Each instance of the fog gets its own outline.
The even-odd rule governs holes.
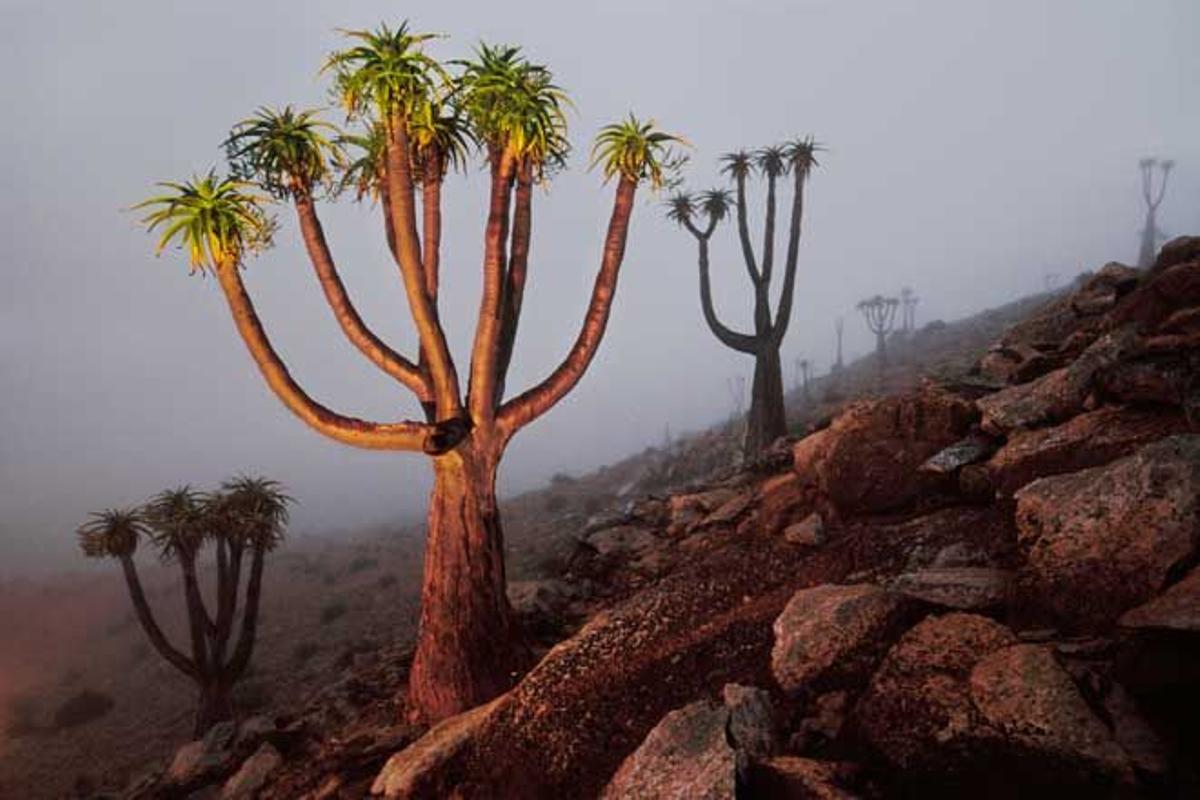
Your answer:
[[[530,280],[510,387],[522,390],[557,365],[577,332],[599,257],[612,190],[586,168],[586,146],[599,127],[633,109],[693,144],[685,177],[698,189],[716,182],[718,155],[811,133],[828,148],[809,184],[793,324],[785,342],[784,365],[803,355],[823,374],[833,357],[833,318],[846,315],[847,356],[867,351],[871,340],[852,305],[863,296],[912,286],[920,298],[918,322],[955,318],[1042,288],[1048,272],[1062,280],[1112,259],[1134,261],[1142,213],[1136,160],[1149,154],[1178,161],[1158,222],[1171,235],[1200,230],[1199,3],[1060,0],[892,2],[509,2],[164,2],[56,3],[4,0],[0,16],[3,287],[0,300],[0,573],[80,567],[73,532],[89,510],[138,502],[160,489],[187,481],[203,488],[239,471],[260,472],[283,481],[299,500],[294,533],[339,532],[378,521],[416,519],[424,510],[430,467],[421,455],[358,451],[324,439],[291,416],[267,389],[233,329],[215,281],[191,275],[175,250],[157,258],[129,206],[151,193],[153,181],[183,178],[221,163],[219,144],[232,124],[263,104],[324,105],[328,100],[318,64],[343,41],[335,29],[411,19],[416,29],[447,33],[430,51],[442,58],[464,57],[478,41],[522,43],[532,59],[548,63],[573,99],[571,168],[536,196]],[[730,413],[727,377],[750,374],[750,360],[724,348],[706,331],[700,311],[693,240],[664,219],[661,198],[642,193],[609,329],[597,360],[573,394],[515,439],[502,468],[503,493],[534,487],[556,471],[581,473],[660,441],[666,424],[675,432],[702,427]],[[312,396],[344,413],[385,421],[418,413],[410,394],[373,368],[344,339],[325,304],[285,206],[275,249],[248,264],[247,284],[281,355]],[[415,354],[415,340],[397,273],[386,252],[377,209],[343,200],[321,210],[334,255],[364,318],[397,349]],[[442,316],[463,372],[477,314],[486,184],[477,166],[446,184]],[[715,236],[714,289],[723,321],[744,328],[752,310],[744,271],[728,227]]]

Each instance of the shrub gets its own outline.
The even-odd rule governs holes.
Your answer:
[[[40,727],[37,723],[38,709],[38,702],[32,696],[17,696],[10,700],[8,706],[8,720],[6,726],[6,732],[11,738],[16,739],[37,732]]]
[[[380,577],[378,581],[378,587],[381,589],[388,589],[394,587],[398,582],[398,577],[393,573],[387,573]]]
[[[54,714],[54,729],[61,729],[70,728],[88,723],[103,717],[113,708],[114,702],[111,697],[106,694],[88,689],[85,689],[73,695],[61,704]]]
[[[325,625],[330,623],[345,615],[348,609],[345,603],[339,600],[327,604],[321,609],[320,616],[320,624]]]
[[[552,475],[550,481],[552,485],[567,485],[574,482],[575,478],[564,472],[559,472]]]
[[[555,493],[547,496],[544,507],[547,512],[555,513],[565,510],[568,504],[568,498],[564,495]]]
[[[272,694],[269,683],[265,680],[257,680],[253,681],[245,681],[235,686],[232,692],[233,703],[236,710],[240,712],[251,713],[261,711],[269,705],[272,698]]]

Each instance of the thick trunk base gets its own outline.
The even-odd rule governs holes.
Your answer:
[[[234,711],[230,687],[217,684],[205,686],[201,686],[198,700],[193,732],[194,738],[202,738],[207,731],[214,725],[234,718]]]
[[[525,662],[525,650],[506,595],[503,539],[495,493],[495,464],[474,455],[464,445],[434,460],[435,480],[429,511],[418,643],[410,675],[409,700],[415,715],[424,720],[435,721],[484,703],[510,688]]]
[[[778,350],[771,350],[756,357],[751,402],[743,451],[746,461],[752,461],[776,440],[787,434],[787,426],[781,365]]]

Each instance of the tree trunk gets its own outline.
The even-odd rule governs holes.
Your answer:
[[[756,356],[751,403],[744,446],[744,455],[747,461],[756,457],[776,440],[787,433],[781,364],[778,349],[764,348]]]
[[[887,365],[887,358],[886,335],[882,332],[876,332],[877,341],[876,344],[876,349],[878,365],[881,369]]]
[[[470,442],[434,459],[435,481],[429,506],[420,625],[416,652],[410,675],[409,698],[415,714],[431,722],[455,714],[491,699],[510,688],[516,674],[524,665],[525,650],[506,595],[503,539],[495,493],[496,458]]]
[[[1153,265],[1156,253],[1156,235],[1157,231],[1155,210],[1151,208],[1147,212],[1139,250],[1138,267],[1146,270]]]
[[[214,724],[235,718],[230,687],[218,680],[200,684],[200,688],[194,725],[193,736],[199,740]]]

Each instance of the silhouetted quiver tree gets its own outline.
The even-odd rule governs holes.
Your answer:
[[[904,287],[901,291],[900,296],[900,301],[902,321],[901,328],[904,333],[908,334],[913,332],[915,328],[915,310],[919,300],[914,293],[912,289],[908,287]]]
[[[193,733],[200,737],[213,723],[234,717],[232,688],[250,664],[255,642],[266,554],[281,541],[291,500],[274,481],[255,478],[241,478],[224,483],[221,491],[205,496],[185,487],[160,493],[141,509],[109,509],[95,514],[79,529],[80,545],[86,557],[110,557],[119,560],[137,619],[157,653],[196,684],[199,692]],[[133,556],[142,540],[154,545],[163,561],[176,563],[180,571],[189,637],[189,655],[172,644],[161,629],[145,595]],[[203,548],[214,547],[216,564],[215,610],[206,605],[199,581],[197,560]],[[241,596],[241,625],[235,642],[233,635]]]
[[[1142,192],[1146,208],[1145,222],[1141,234],[1141,240],[1138,259],[1138,266],[1144,269],[1152,265],[1155,258],[1158,242],[1167,236],[1157,226],[1157,211],[1164,197],[1170,173],[1174,165],[1173,160],[1160,160],[1153,158],[1145,158],[1138,163],[1141,172]],[[1154,174],[1156,166],[1160,169],[1161,177],[1157,191],[1154,188]]]
[[[879,294],[871,298],[860,301],[856,307],[862,313],[869,330],[876,336],[876,351],[879,365],[881,368],[887,364],[887,354],[886,339],[893,329],[897,310],[900,304],[898,298],[885,298]]]
[[[801,139],[784,146],[764,148],[752,154],[743,151],[723,156],[723,172],[734,181],[734,191],[715,189],[693,195],[678,193],[668,203],[668,216],[688,231],[697,241],[702,311],[709,327],[720,343],[756,359],[743,453],[749,460],[787,432],[780,350],[792,312],[805,183],[816,162],[815,154],[821,149],[812,139]],[[737,233],[745,266],[754,291],[754,333],[737,332],[719,321],[713,304],[710,277],[709,243],[716,226],[732,212],[736,213]],[[784,278],[777,311],[771,310],[771,283],[774,278],[778,181],[790,175],[793,180],[791,214],[787,237],[787,250],[783,260]],[[766,202],[762,250],[757,256],[750,234],[746,198],[748,178],[756,171],[766,180]]]

